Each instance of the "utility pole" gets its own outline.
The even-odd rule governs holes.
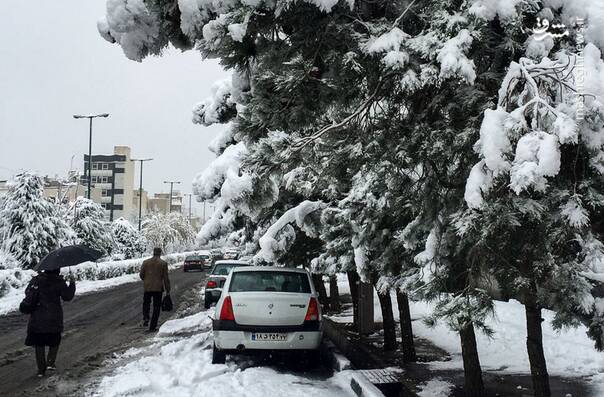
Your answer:
[[[94,118],[101,117],[105,118],[109,116],[108,112],[103,114],[91,115],[73,115],[74,119],[78,119],[89,118],[89,149],[88,166],[88,170],[87,191],[88,199],[91,199],[91,182],[92,160],[92,122]]]
[[[188,215],[189,223],[191,223],[192,217],[192,194],[184,194],[184,196],[188,196],[189,198],[189,202]]]
[[[144,162],[150,161],[154,159],[151,158],[147,158],[143,159],[131,159],[130,161],[136,162],[136,161],[140,162],[140,172],[139,193],[139,201],[138,222],[138,230],[141,231],[142,225],[142,205],[143,183],[143,166]]]
[[[174,184],[179,184],[182,182],[178,181],[164,181],[165,184],[170,184],[170,188],[169,205],[169,213],[172,213],[172,204],[173,192],[173,188]]]

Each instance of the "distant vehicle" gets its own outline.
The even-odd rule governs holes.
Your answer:
[[[233,354],[257,351],[291,350],[308,352],[313,362],[318,362],[320,345],[322,340],[322,316],[317,294],[315,290],[309,273],[304,269],[249,266],[234,268],[225,282],[222,295],[216,306],[213,327],[214,342],[212,363],[224,363],[227,354]]]
[[[222,260],[223,258],[223,253],[221,249],[215,248],[210,250],[210,254],[212,258],[213,263],[214,263],[219,260]]]
[[[202,271],[210,268],[212,263],[211,258],[210,252],[206,251],[194,255],[190,255],[186,257],[184,262],[183,269],[184,272],[187,272],[191,270],[197,270]]]
[[[240,253],[238,249],[230,248],[231,249],[226,249],[223,256],[224,259],[238,259]]]
[[[210,308],[211,304],[219,300],[222,292],[222,288],[229,274],[234,268],[242,266],[249,266],[248,262],[236,260],[219,260],[214,265],[208,274],[208,278],[206,284],[204,298],[204,308]]]

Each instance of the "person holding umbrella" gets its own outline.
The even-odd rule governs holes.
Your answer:
[[[25,291],[25,297],[20,305],[20,312],[30,315],[25,344],[34,347],[39,378],[43,377],[47,370],[55,370],[55,364],[63,330],[63,316],[62,301],[69,301],[73,299],[76,288],[74,275],[70,272],[69,285],[60,274],[60,267],[71,266],[87,261],[97,259],[103,254],[83,246],[70,246],[51,252],[34,268],[39,273],[32,278]],[[48,355],[46,355],[46,347],[48,347]]]

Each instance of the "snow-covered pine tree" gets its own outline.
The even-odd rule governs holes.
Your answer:
[[[114,253],[121,255],[126,259],[136,258],[141,256],[145,252],[147,244],[141,232],[140,232],[127,220],[123,218],[119,218],[111,223],[111,230],[115,246]]]
[[[0,211],[0,235],[5,236],[3,244],[10,254],[19,262],[20,266],[26,269],[32,268],[49,252],[61,246],[65,242],[74,238],[74,232],[61,216],[58,206],[44,197],[42,178],[35,174],[28,172],[24,172],[11,181]]]
[[[329,268],[350,266],[350,250],[369,245],[397,252],[416,261],[402,264],[396,283],[406,285],[405,271],[424,266],[424,296],[437,301],[436,315],[460,332],[468,396],[484,395],[473,326],[483,327],[493,302],[480,283],[493,270],[476,259],[472,235],[461,233],[460,220],[468,222],[472,219],[458,215],[464,205],[464,185],[472,167],[480,158],[471,149],[478,136],[484,110],[494,106],[508,67],[527,53],[538,53],[551,44],[530,42],[524,28],[533,24],[541,6],[564,7],[551,12],[565,17],[590,13],[594,22],[603,20],[588,0],[517,0],[347,1],[324,0],[257,2],[230,0],[215,2],[191,0],[136,1],[111,0],[106,18],[98,25],[104,38],[120,43],[127,55],[138,60],[151,53],[156,53],[181,32],[207,57],[218,58],[236,76],[230,87],[216,89],[216,99],[198,106],[196,117],[202,123],[232,121],[220,140],[220,156],[198,185],[200,198],[217,198],[217,215],[201,235],[212,237],[245,227],[249,236],[257,240],[286,213],[306,200],[326,203],[321,219],[342,219],[346,223],[320,233],[324,251],[315,264]],[[362,176],[377,171],[378,164],[388,164],[384,186],[368,187],[392,202],[391,236],[379,240],[379,227],[389,214],[357,209],[363,198],[345,201],[362,187]],[[381,277],[395,276],[377,260],[362,262],[361,271],[374,271]],[[601,27],[591,25],[586,33],[601,45]],[[600,251],[597,241],[592,247],[592,264]],[[596,336],[598,328],[596,317],[592,329]],[[170,18],[157,10],[170,11]]]
[[[77,243],[85,245],[102,252],[105,256],[111,254],[114,246],[114,243],[109,222],[105,221],[105,212],[101,205],[83,197],[78,197],[71,205],[71,207],[67,213],[69,224],[75,232],[77,237]]]
[[[529,16],[562,22],[573,29],[570,35],[559,41],[548,38],[539,42],[535,37],[528,39],[523,55],[511,63],[500,88],[496,107],[485,112],[476,149],[480,156],[467,181],[465,197],[469,208],[455,217],[459,232],[471,246],[472,256],[486,267],[505,295],[519,300],[526,306],[527,344],[535,395],[550,396],[550,390],[542,340],[541,309],[547,308],[555,311],[554,327],[572,326],[583,320],[590,328],[589,333],[600,350],[604,347],[603,319],[599,304],[600,299],[592,296],[592,288],[601,281],[597,274],[602,272],[601,216],[604,208],[603,191],[604,151],[601,137],[604,132],[604,62],[602,57],[604,26],[598,23],[604,16],[604,12],[591,3],[543,1],[546,8],[536,13],[518,9],[519,18],[527,20]],[[585,18],[585,30],[578,24],[576,18]]]

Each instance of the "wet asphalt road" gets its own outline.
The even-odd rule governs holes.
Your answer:
[[[142,326],[142,282],[124,284],[113,288],[74,297],[73,301],[64,303],[65,329],[57,361],[57,373],[68,382],[77,383],[89,373],[99,368],[104,360],[111,357],[113,353],[124,350],[134,343],[150,336]],[[57,396],[74,395],[66,390],[74,388],[66,384],[62,386],[66,389],[43,387],[44,381],[37,378],[33,348],[24,345],[28,316],[16,312],[0,317],[0,396]],[[170,273],[172,289],[171,295],[174,302],[175,308],[181,306],[186,296],[190,301],[205,278],[205,273],[192,272],[184,273],[180,267]],[[169,318],[170,314],[163,312],[160,316],[160,325]]]

